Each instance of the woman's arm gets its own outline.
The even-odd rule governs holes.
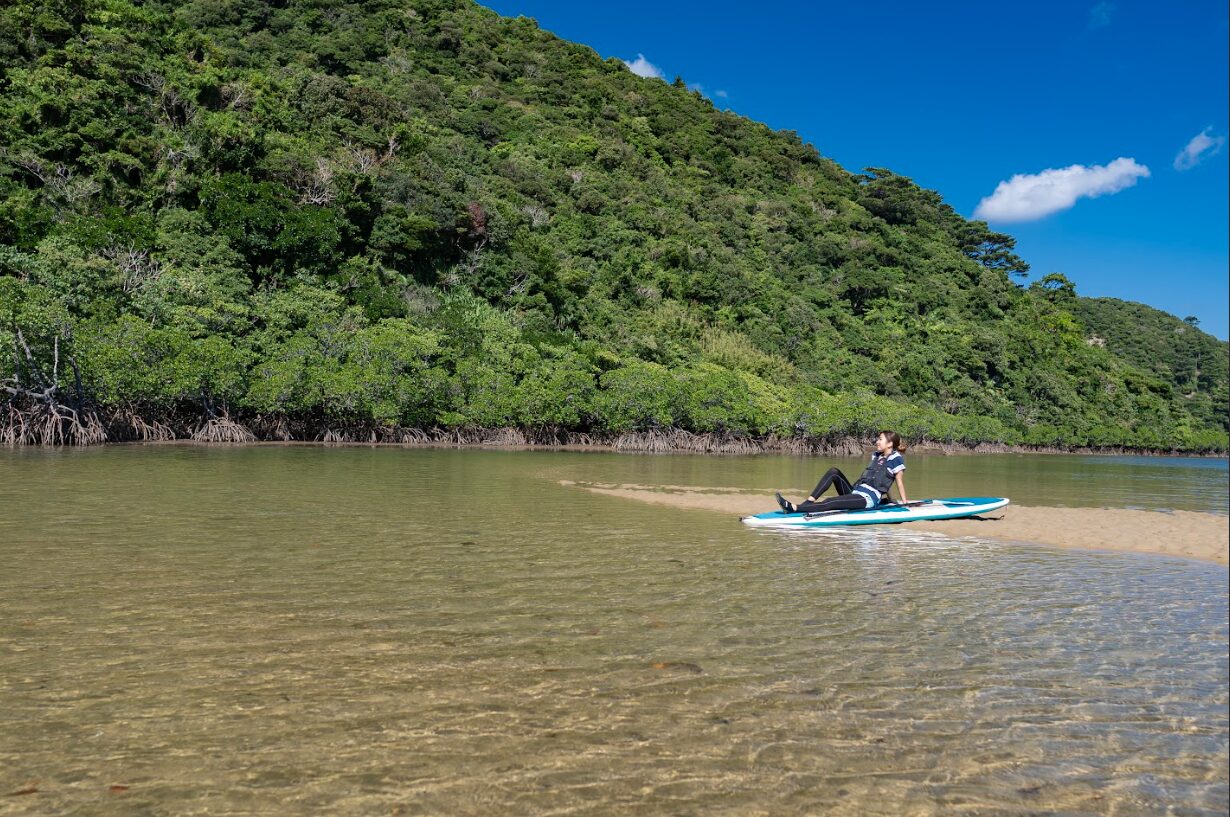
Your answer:
[[[899,502],[903,504],[909,502],[906,492],[904,481],[904,469],[895,474],[895,482],[897,487],[899,498]]]

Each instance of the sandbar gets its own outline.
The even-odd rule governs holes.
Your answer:
[[[1029,507],[1014,504],[986,518],[909,522],[909,528],[941,533],[956,538],[973,538],[1032,543],[1058,547],[1160,554],[1227,565],[1230,560],[1230,519],[1213,514],[1187,511],[1158,511],[1112,508]],[[594,493],[654,504],[728,514],[735,520],[742,515],[764,512],[774,507],[773,492],[750,492],[742,489],[678,486],[659,486],[561,481],[565,484]]]

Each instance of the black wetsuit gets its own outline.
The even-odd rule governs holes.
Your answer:
[[[819,497],[832,486],[837,490],[838,496],[815,502],[806,501],[796,506],[796,512],[810,513],[839,510],[860,510],[875,506],[886,499],[895,477],[889,470],[889,459],[900,460],[900,454],[894,451],[887,455],[873,454],[870,464],[860,477],[857,483],[852,484],[840,469],[830,468],[808,496]]]
[[[822,501],[804,501],[796,506],[796,512],[806,513],[835,510],[858,510],[867,508],[866,499],[862,494],[854,493],[853,486],[841,470],[834,467],[827,472],[809,495],[818,497],[831,487],[836,488],[838,495]]]

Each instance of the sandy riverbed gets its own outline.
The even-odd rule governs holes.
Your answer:
[[[1126,509],[1034,507],[1011,505],[985,519],[922,521],[908,523],[911,529],[934,531],[958,538],[973,537],[1034,543],[1054,546],[1161,554],[1203,560],[1225,565],[1230,561],[1230,519],[1212,514],[1184,511],[1164,512]],[[598,494],[673,507],[711,511],[730,515],[733,520],[742,515],[764,512],[775,507],[772,492],[749,492],[737,489],[700,488],[685,486],[656,486],[562,481],[569,485]]]

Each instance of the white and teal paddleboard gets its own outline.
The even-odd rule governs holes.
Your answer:
[[[973,497],[969,498],[949,498],[920,500],[901,505],[892,504],[864,510],[819,512],[815,513],[789,513],[777,511],[742,517],[741,521],[748,526],[799,529],[853,525],[890,524],[914,521],[954,519],[976,516],[1000,509],[1009,504],[1009,498]]]

